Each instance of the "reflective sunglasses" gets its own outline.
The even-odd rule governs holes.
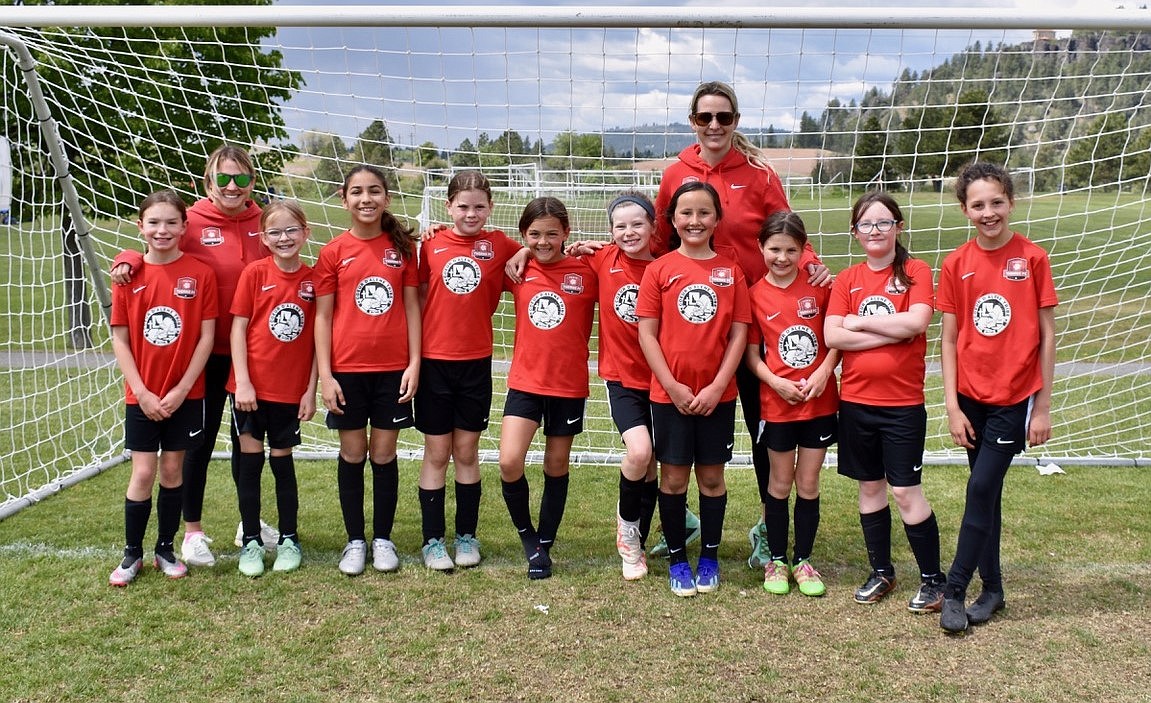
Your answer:
[[[697,112],[692,114],[690,119],[696,126],[703,127],[709,126],[711,122],[714,118],[721,126],[729,126],[733,124],[737,116],[736,112],[724,111],[722,112]]]
[[[877,230],[881,233],[888,233],[898,222],[892,219],[885,219],[872,222],[859,222],[853,227],[857,232],[865,235],[870,234],[873,230]]]
[[[282,229],[273,229],[265,230],[264,233],[267,237],[273,240],[277,240],[281,237],[285,235],[289,237],[294,237],[301,233],[304,228],[300,226],[292,226]]]
[[[231,182],[235,182],[236,186],[240,188],[246,188],[252,183],[254,176],[245,173],[231,174],[217,172],[215,178],[216,183],[219,188],[225,188]]]

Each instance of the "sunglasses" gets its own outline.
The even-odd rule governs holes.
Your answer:
[[[254,175],[243,173],[236,174],[220,173],[216,173],[215,179],[216,183],[219,188],[225,188],[230,182],[234,182],[238,188],[245,188],[249,186],[254,179]]]
[[[696,126],[703,127],[709,126],[713,119],[717,121],[722,126],[729,126],[733,124],[737,116],[737,113],[726,111],[722,112],[698,112],[694,113],[689,117]]]

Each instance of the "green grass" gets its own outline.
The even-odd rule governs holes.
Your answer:
[[[1144,701],[1151,670],[1151,542],[1148,538],[1151,490],[1143,469],[1071,469],[1067,475],[1040,478],[1032,468],[1013,468],[1005,492],[1003,557],[1009,606],[1000,618],[960,639],[943,636],[936,617],[910,615],[904,607],[914,588],[914,565],[900,529],[893,534],[900,584],[894,597],[876,606],[857,606],[849,596],[867,570],[856,514],[854,483],[829,471],[823,476],[823,514],[815,560],[830,588],[825,598],[771,597],[760,589],[760,575],[746,568],[746,530],[756,517],[754,478],[749,470],[729,470],[730,503],[721,554],[724,582],[717,594],[678,600],[667,591],[665,563],[653,559],[647,580],[623,583],[613,543],[616,470],[577,466],[557,547],[555,577],[529,583],[520,549],[501,502],[494,467],[486,467],[480,532],[486,561],[479,568],[452,574],[429,573],[416,560],[419,532],[414,463],[402,463],[401,503],[394,536],[404,559],[400,573],[346,578],[335,569],[343,539],[331,462],[300,462],[301,526],[306,560],[300,572],[249,580],[239,575],[230,541],[237,517],[228,466],[213,463],[204,517],[223,556],[215,570],[196,569],[184,581],[166,582],[149,567],[130,588],[112,590],[105,581],[120,552],[124,465],[4,521],[0,534],[1,690],[9,701],[152,700],[168,701],[474,701],[795,700],[856,701]],[[924,485],[940,520],[945,564],[951,557],[962,507],[965,468],[928,467]],[[540,471],[528,470],[538,499]]]

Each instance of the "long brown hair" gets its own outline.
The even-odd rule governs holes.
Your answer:
[[[873,204],[880,204],[890,211],[898,226],[903,225],[905,221],[900,206],[889,194],[883,191],[873,190],[863,194],[854,204],[851,212],[850,227],[854,231],[859,219],[864,211]],[[895,255],[892,265],[894,281],[909,289],[916,282],[909,276],[906,270],[906,262],[912,257],[897,235],[895,242]]]
[[[413,229],[402,224],[389,210],[385,209],[382,214],[381,221],[381,231],[389,235],[404,259],[415,257],[416,239]],[[347,190],[352,176],[362,172],[366,172],[377,178],[384,188],[386,194],[390,193],[386,174],[380,169],[372,165],[362,164],[351,169],[345,176],[340,192],[343,198]]]

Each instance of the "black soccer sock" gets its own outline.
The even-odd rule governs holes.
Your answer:
[[[289,454],[284,456],[269,456],[269,463],[275,482],[275,486],[280,542],[289,537],[297,542],[299,500],[298,485],[293,455]]]
[[[398,458],[394,458],[384,463],[370,461],[373,477],[373,535],[375,539],[390,539],[398,503],[398,486],[399,482],[398,465]]]
[[[182,486],[166,487],[161,484],[159,488],[156,501],[157,507],[158,533],[155,550],[161,553],[169,553],[173,551],[175,535],[179,528],[183,497],[182,492]]]
[[[477,531],[482,492],[482,483],[478,482],[470,484],[461,483],[457,481],[455,485],[456,512],[455,523],[456,535],[470,535],[475,536]]]
[[[891,560],[891,515],[890,506],[886,506],[880,510],[872,513],[860,514],[860,521],[870,564],[873,570],[890,577],[894,575],[894,567]]]
[[[764,504],[764,522],[767,536],[768,548],[772,560],[787,563],[787,549],[789,538],[789,498],[777,498],[769,494]]]
[[[511,482],[501,480],[503,497],[508,510],[509,516],[520,537],[526,555],[529,559],[538,546],[538,540],[536,532],[532,524],[530,512],[530,487],[525,475],[521,476],[517,481]]]
[[[125,526],[125,556],[137,558],[143,558],[143,542],[152,508],[152,501],[150,496],[146,501],[135,501],[125,498],[124,506]]]
[[[658,501],[659,492],[658,481],[653,479],[649,481],[645,481],[641,491],[640,502],[641,510],[639,519],[640,523],[641,545],[645,545],[650,532],[651,525]]]
[[[727,492],[719,496],[706,496],[701,493],[699,497],[701,530],[701,546],[700,559],[706,558],[718,560],[718,548],[721,542],[727,502]]]
[[[911,549],[917,561],[922,579],[937,579],[941,577],[940,560],[940,539],[937,521],[933,511],[926,520],[914,525],[904,524],[905,532]]]
[[[254,453],[240,453],[233,458],[234,474],[242,526],[243,544],[253,539],[260,541],[261,477],[265,457],[262,451]]]
[[[820,498],[804,499],[797,494],[793,514],[795,536],[794,555],[795,563],[811,557],[820,520]]]
[[[418,488],[418,494],[421,511],[423,544],[427,544],[430,539],[444,539],[446,530],[446,522],[444,504],[446,492],[445,486],[437,489],[430,489]]]
[[[621,472],[619,480],[618,516],[626,522],[635,522],[639,520],[642,514],[642,494],[645,484],[643,480],[633,480],[626,478]]]
[[[554,477],[545,474],[539,516],[538,534],[540,545],[546,549],[550,549],[554,542],[566,508],[570,478],[570,474]]]
[[[339,499],[345,528],[349,541],[360,540],[365,540],[365,524],[364,505],[365,489],[364,470],[366,459],[358,462],[351,462],[340,456],[337,461],[337,475]]]
[[[686,494],[669,494],[660,490],[658,497],[659,509],[664,535],[668,548],[669,564],[687,563],[686,548],[686,529],[684,524],[687,506]]]

